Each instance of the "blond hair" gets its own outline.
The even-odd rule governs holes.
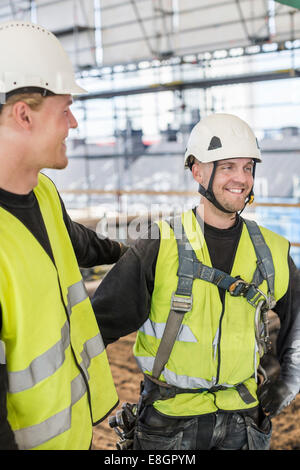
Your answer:
[[[1,108],[0,111],[0,115],[4,109],[9,106],[11,106],[20,101],[24,102],[33,110],[38,110],[41,106],[45,98],[39,93],[18,93],[9,97],[6,102]]]

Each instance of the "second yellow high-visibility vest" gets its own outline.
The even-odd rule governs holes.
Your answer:
[[[0,297],[2,313],[1,348],[0,359],[7,364],[9,384],[7,399],[8,419],[15,435],[18,446],[22,449],[89,449],[92,438],[92,425],[102,420],[116,405],[118,400],[104,346],[88,295],[86,291],[71,242],[64,222],[60,200],[55,187],[49,178],[40,173],[38,185],[34,190],[47,231],[54,258],[55,264],[30,231],[15,216],[0,207],[0,264],[1,268],[0,285]]]

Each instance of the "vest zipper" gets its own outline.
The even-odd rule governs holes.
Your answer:
[[[220,346],[222,331],[222,320],[224,315],[225,309],[225,295],[222,304],[222,309],[220,318],[219,323],[219,330],[217,347],[218,355],[218,361],[216,379],[216,384],[218,384],[219,380],[220,371],[221,361],[221,350]]]
[[[220,373],[221,359],[221,351],[220,346],[222,331],[222,322],[225,311],[225,304],[227,292],[225,291],[222,302],[222,309],[219,324],[218,348],[218,362],[217,371],[216,384],[218,384],[219,380]],[[234,263],[237,251],[240,241],[243,229],[243,226],[242,226],[240,234],[235,246],[232,258],[230,269],[229,270],[229,274],[230,272],[231,274]],[[243,223],[244,225],[244,221],[242,219]]]

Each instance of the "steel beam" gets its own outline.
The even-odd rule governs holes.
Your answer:
[[[228,76],[187,81],[178,81],[154,84],[146,87],[139,87],[135,88],[93,92],[76,97],[76,101],[83,101],[93,99],[107,99],[120,96],[125,96],[141,94],[154,93],[165,91],[169,91],[193,89],[204,89],[216,86],[221,86],[235,84],[260,82],[263,81],[279,80],[300,77],[300,69],[286,69],[284,70],[279,70],[254,74],[243,74]]]

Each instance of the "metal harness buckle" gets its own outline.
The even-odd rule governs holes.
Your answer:
[[[268,311],[272,309],[277,304],[275,299],[269,292],[267,295],[252,283],[247,283],[241,279],[238,279],[229,286],[229,293],[233,296],[242,296],[246,297],[248,303],[254,307],[255,309],[256,338],[259,349],[260,356],[269,351],[271,347],[271,343],[269,329]],[[251,288],[253,288],[254,294],[251,298],[248,295]],[[259,323],[261,318],[263,328],[263,332],[261,334]]]
[[[193,296],[186,297],[178,296],[174,291],[171,298],[171,310],[172,310],[185,313],[191,310],[192,309],[193,301]]]
[[[261,309],[268,310],[272,309],[276,304],[276,302],[273,296],[269,294],[267,295],[256,286],[252,283],[248,283],[241,279],[237,279],[236,281],[229,286],[229,291],[230,295],[235,296],[242,296],[246,297],[248,302],[256,309],[261,300],[264,300],[264,305],[261,304]],[[251,287],[256,293],[251,299],[247,295]]]
[[[230,295],[235,296],[240,296],[238,295],[245,296],[251,286],[251,284],[247,283],[243,280],[241,279],[237,279],[236,281],[229,286],[229,291]]]
[[[253,285],[258,293],[257,294],[253,299],[247,299],[250,304],[254,307],[257,308],[260,303],[260,308],[262,311],[266,311],[270,310],[276,305],[276,301],[274,297],[270,294],[267,295],[257,287]],[[262,300],[263,300],[263,303],[261,303]]]
[[[257,344],[259,349],[259,353],[260,357],[271,349],[271,342],[269,329],[268,308],[264,299],[261,299],[258,303],[255,314],[255,332]],[[262,326],[262,331],[261,328],[261,324]],[[262,322],[260,325],[260,321]]]

